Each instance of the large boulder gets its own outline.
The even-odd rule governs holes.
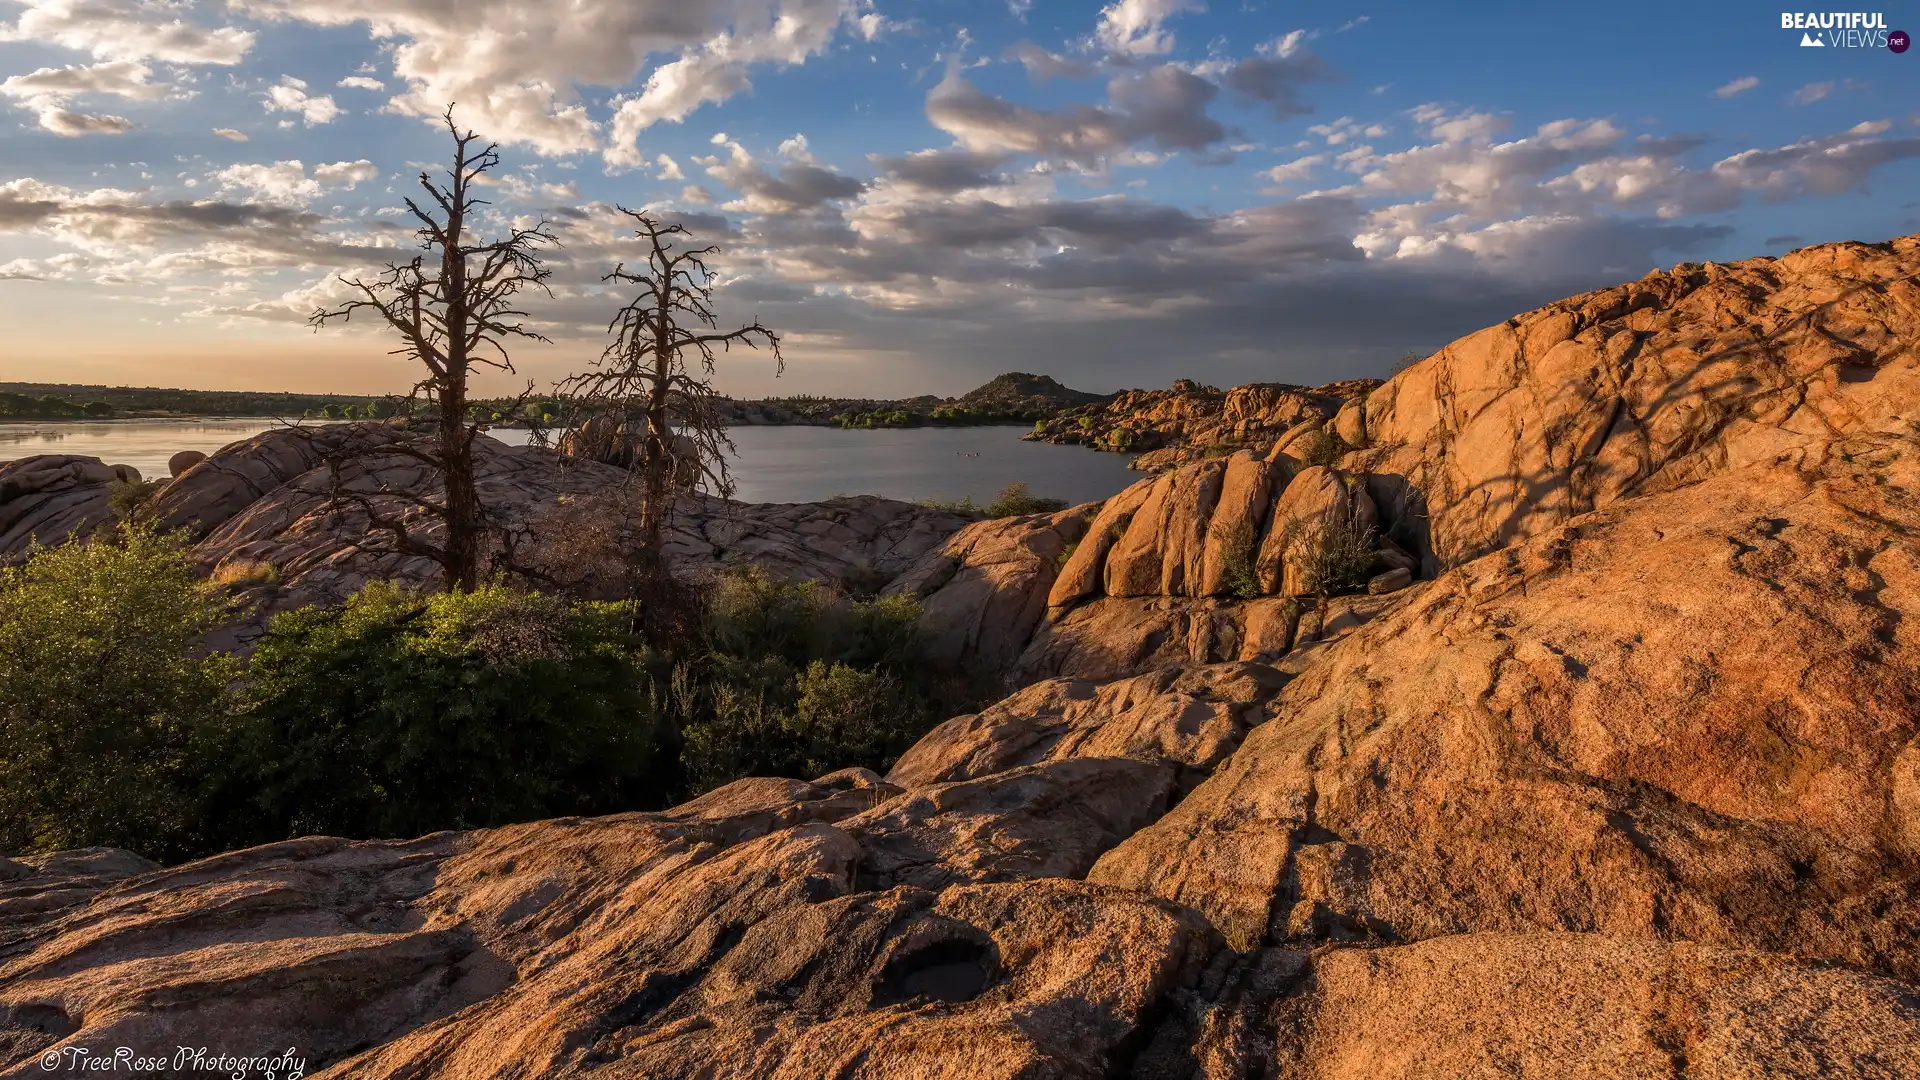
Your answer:
[[[1312,466],[1305,469],[1288,484],[1271,511],[1271,524],[1259,549],[1254,568],[1264,592],[1298,597],[1326,591],[1330,560],[1348,554],[1341,549],[1358,545],[1368,552],[1374,548],[1377,514],[1365,486],[1331,468]]]
[[[169,458],[168,465],[169,476],[176,479],[195,466],[207,460],[208,455],[202,452],[193,450],[184,450],[176,453]]]
[[[919,624],[927,635],[931,654],[946,663],[998,672],[1007,670],[1023,650],[1047,609],[1048,597],[1069,549],[1082,537],[1099,504],[1089,504],[1057,512],[990,520],[965,526],[943,546],[929,551],[886,587],[885,593],[916,598],[921,608]]]
[[[114,519],[107,485],[121,478],[114,468],[94,458],[69,455],[39,455],[0,463],[0,563],[19,561],[34,544],[57,544],[72,536],[84,536]]]
[[[1395,376],[1365,400],[1371,471],[1405,480],[1420,490],[1430,534],[1428,571],[1458,563],[1632,495],[1662,491],[1846,434],[1906,431],[1920,384],[1920,235],[1877,244],[1828,244],[1730,264],[1685,264],[1634,282],[1565,299],[1462,338]]]
[[[1190,594],[1204,596],[1225,595],[1252,583],[1255,554],[1272,507],[1276,485],[1284,487],[1289,478],[1284,469],[1260,458],[1250,451],[1240,451],[1228,458],[1217,500],[1205,528],[1203,573]]]
[[[1844,442],[1584,516],[1516,551],[1496,553],[1456,570],[1325,649],[1273,702],[1275,719],[1251,732],[1231,759],[1167,816],[1103,857],[1092,878],[1198,907],[1240,947],[1281,940],[1326,916],[1400,942],[1465,932],[1577,929],[1675,938],[1839,961],[1907,980],[1920,978],[1920,822],[1914,783],[1920,748],[1920,650],[1911,613],[1920,609],[1920,510],[1907,493],[1920,488],[1920,438],[1877,436]]]

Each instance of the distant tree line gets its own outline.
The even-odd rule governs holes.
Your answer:
[[[322,395],[247,391],[215,391],[180,389],[116,387],[74,384],[0,383],[0,409],[8,409],[19,400],[41,402],[51,399],[87,403],[78,407],[103,406],[106,412],[83,413],[19,413],[5,410],[0,415],[43,416],[251,416],[296,417],[317,414],[331,403],[343,410],[350,405],[361,410],[382,399],[375,396]]]
[[[115,415],[115,407],[103,401],[77,402],[61,396],[49,395],[36,397],[21,393],[0,392],[0,418],[37,419],[78,418],[109,418]]]
[[[836,418],[838,426],[845,429],[904,428],[928,425],[939,426],[971,426],[995,424],[1036,422],[1050,418],[1054,413],[1043,409],[1015,409],[989,405],[941,405],[925,411],[901,408],[848,412]]]

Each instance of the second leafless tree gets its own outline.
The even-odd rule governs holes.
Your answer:
[[[618,424],[626,442],[633,446],[633,464],[639,485],[633,575],[641,583],[643,616],[651,635],[666,632],[673,617],[669,572],[664,559],[665,532],[679,496],[701,486],[725,497],[733,491],[725,457],[734,447],[726,432],[721,396],[712,384],[717,355],[737,345],[771,350],[778,373],[784,366],[779,337],[757,321],[734,330],[720,332],[713,307],[715,274],[704,261],[719,250],[714,245],[693,245],[684,226],[621,206],[647,255],[644,265],[619,264],[604,280],[638,288],[632,299],[618,310],[608,325],[612,340],[593,369],[562,384],[581,410]]]
[[[380,491],[378,495],[416,511],[411,515],[383,511],[373,494],[335,485],[335,500],[356,504],[397,552],[429,558],[438,564],[447,590],[473,590],[481,578],[490,527],[475,484],[474,440],[486,424],[469,417],[470,378],[477,368],[514,371],[507,343],[516,338],[547,341],[523,321],[527,314],[516,306],[523,290],[549,291],[542,249],[557,242],[547,223],[512,228],[493,240],[473,235],[487,202],[474,194],[486,174],[501,164],[497,146],[456,125],[450,106],[444,120],[454,143],[453,162],[443,182],[422,171],[419,181],[427,202],[405,201],[426,254],[390,264],[376,278],[342,278],[352,295],[338,306],[317,310],[309,320],[315,328],[367,314],[380,321],[401,340],[393,354],[409,358],[425,369],[412,395],[437,414],[435,439],[385,443],[376,452],[412,457],[429,466],[442,482],[438,500],[413,492]],[[428,541],[416,523],[423,516],[445,526],[439,543]]]

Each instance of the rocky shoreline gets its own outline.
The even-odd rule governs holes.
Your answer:
[[[787,573],[916,598],[943,655],[1005,673],[1009,696],[930,732],[889,771],[739,780],[670,810],[391,840],[300,839],[164,868],[102,849],[0,861],[0,1076],[29,1075],[49,1049],[176,1045],[189,1032],[219,1032],[234,1053],[297,1045],[325,1077],[1424,1077],[1908,1077],[1920,1068],[1920,444],[1920,236],[1670,271],[1555,303],[1460,339],[1381,384],[1176,390],[1095,407],[1114,429],[1152,430],[1182,455],[1106,503],[986,522],[878,499],[771,507],[688,507],[672,556],[688,568],[746,558]],[[192,531],[207,569],[272,566],[271,604],[325,602],[372,576],[424,576],[405,560],[355,560],[353,523],[321,513],[313,448],[274,432],[191,467],[145,511]],[[43,459],[0,468],[0,537],[106,520],[106,465]],[[514,514],[611,481],[593,463],[487,443],[481,457],[486,501]],[[1360,585],[1325,596],[1324,541],[1365,537]],[[403,461],[374,459],[358,483],[421,486]],[[375,425],[341,425],[335,438],[399,437]]]

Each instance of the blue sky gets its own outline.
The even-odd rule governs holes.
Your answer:
[[[614,302],[598,278],[625,254],[614,202],[678,216],[724,246],[722,320],[757,317],[788,335],[790,368],[779,382],[752,356],[727,363],[721,384],[737,393],[958,393],[1002,370],[1041,370],[1091,390],[1168,382],[1314,381],[1381,373],[1405,350],[1425,350],[1530,306],[1687,260],[1741,258],[1839,238],[1876,241],[1920,229],[1920,52],[1892,53],[1870,29],[1865,47],[1804,48],[1776,10],[1743,4],[1552,5],[1302,5],[1232,0],[578,0],[570,5],[438,0],[0,0],[0,316],[11,327],[0,378],[365,392],[403,388],[410,376],[370,333],[306,330],[303,318],[349,275],[408,250],[399,199],[448,148],[431,117],[452,100],[461,119],[503,143],[493,225],[547,214],[563,224],[554,296],[532,312],[555,342],[520,353],[523,374],[544,384],[593,357]],[[1920,28],[1918,9],[1882,13],[1887,29]]]

